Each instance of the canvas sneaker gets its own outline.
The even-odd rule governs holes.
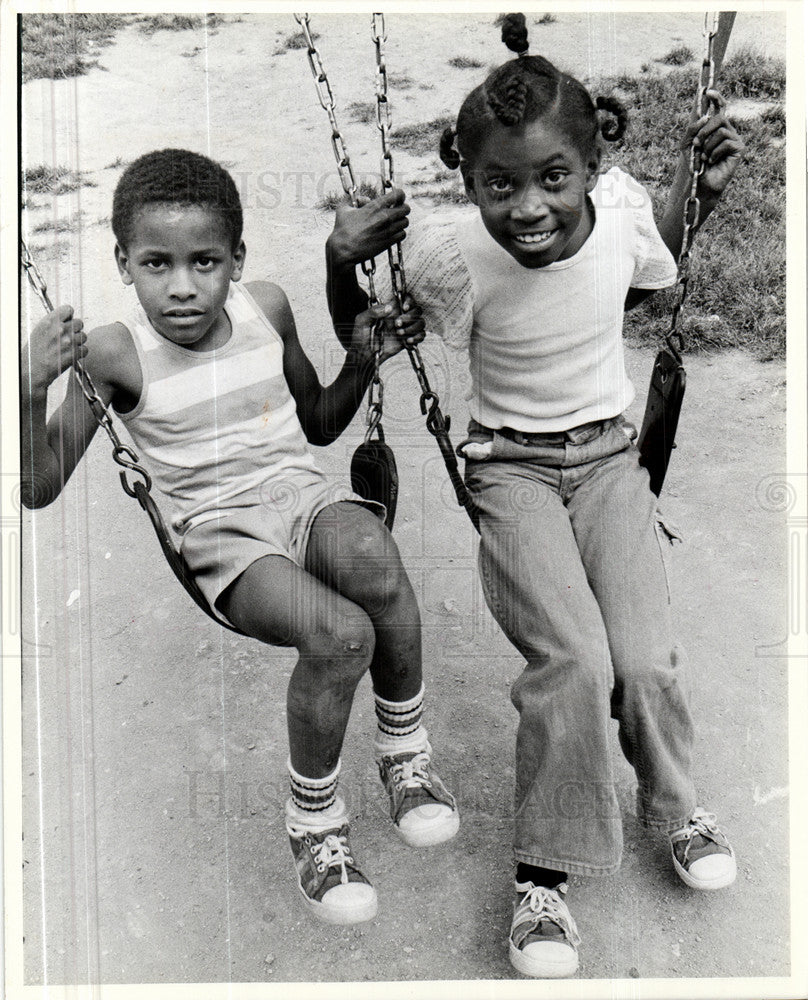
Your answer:
[[[681,879],[691,888],[710,891],[727,887],[735,881],[737,868],[734,852],[726,837],[718,827],[716,816],[697,807],[686,825],[669,835],[674,867]]]
[[[575,923],[564,899],[568,886],[564,883],[552,889],[528,883],[515,883],[518,896],[515,906],[509,941],[510,964],[521,974],[537,978],[564,978],[574,975],[578,968],[578,947],[580,940]]]
[[[436,845],[454,837],[459,828],[459,814],[455,800],[431,766],[431,749],[428,744],[424,750],[395,753],[383,753],[378,759],[379,774],[390,801],[390,814],[398,834],[404,842],[411,846],[419,847]]]
[[[349,825],[345,823],[340,826],[318,831],[296,828],[287,824],[291,848],[298,876],[298,884],[310,912],[317,918],[331,924],[353,924],[372,919],[377,913],[377,898],[375,890],[355,862],[349,842]]]

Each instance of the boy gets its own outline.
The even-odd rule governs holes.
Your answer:
[[[312,914],[331,923],[353,923],[374,917],[377,894],[351,855],[346,808],[337,794],[341,747],[356,686],[367,669],[371,671],[379,727],[374,746],[397,833],[408,843],[421,847],[450,839],[459,828],[456,802],[431,768],[430,747],[422,721],[421,639],[418,606],[391,536],[367,505],[348,490],[331,486],[315,464],[306,442],[321,445],[334,440],[353,418],[372,376],[371,326],[384,322],[383,360],[424,337],[423,319],[408,301],[398,316],[393,304],[377,305],[356,316],[343,368],[330,386],[323,387],[300,345],[288,301],[280,287],[264,281],[238,287],[245,261],[240,200],[231,176],[212,160],[187,151],[167,149],[140,156],[122,175],[114,195],[112,225],[116,239],[115,256],[123,284],[134,286],[138,303],[130,319],[85,333],[67,305],[36,326],[23,355],[23,498],[27,506],[44,506],[56,497],[85,452],[97,425],[74,379],[64,401],[48,422],[45,418],[48,387],[76,358],[81,358],[100,395],[127,426],[154,479],[169,500],[183,554],[213,611],[245,634],[270,644],[293,645],[300,653],[287,690],[291,793],[285,816],[301,892]],[[368,252],[378,253],[404,233],[407,211],[399,192],[377,202],[362,235]]]

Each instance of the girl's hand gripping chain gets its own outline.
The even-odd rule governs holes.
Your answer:
[[[81,319],[75,318],[72,306],[62,305],[39,321],[34,328],[27,345],[22,352],[22,389],[32,397],[45,395],[50,385],[78,359],[83,359],[87,355],[86,338]]]
[[[699,179],[697,195],[701,202],[715,204],[728,184],[742,160],[745,148],[741,138],[724,113],[726,101],[718,91],[710,89],[706,93],[706,98],[710,101],[713,111],[700,117],[687,128],[681,145],[682,155],[688,162],[691,147],[694,141],[701,150],[704,158],[704,169]]]

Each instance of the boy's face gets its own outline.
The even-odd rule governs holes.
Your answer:
[[[231,281],[240,280],[246,250],[243,243],[233,252],[227,228],[218,213],[204,206],[184,206],[168,203],[157,203],[142,208],[134,219],[127,247],[115,246],[115,258],[124,283],[134,285],[139,300],[155,330],[168,340],[192,350],[211,350],[225,343],[231,331],[223,310]]]
[[[534,269],[573,256],[585,242],[592,228],[586,198],[596,184],[599,157],[593,155],[591,162],[585,162],[580,153],[549,119],[543,118],[519,127],[494,126],[464,174],[466,191],[471,201],[479,207],[483,221],[490,235],[522,266]]]

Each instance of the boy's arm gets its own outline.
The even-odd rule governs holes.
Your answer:
[[[48,390],[57,377],[73,363],[74,358],[87,358],[90,348],[80,320],[74,320],[71,306],[62,306],[37,324],[21,354],[21,495],[23,504],[30,509],[49,505],[59,494],[83,455],[94,435],[97,423],[75,378],[70,376],[64,401],[48,420],[46,416]],[[107,405],[112,395],[111,387],[98,375],[98,365],[92,365],[92,378],[99,394]]]
[[[394,189],[386,195],[376,198],[357,208],[344,205],[337,208],[334,228],[326,243],[326,291],[328,306],[338,339],[347,350],[351,342],[355,317],[367,309],[368,297],[357,281],[356,267],[364,261],[373,259],[394,244],[404,239],[410,210],[400,189]]]
[[[380,304],[360,314],[353,325],[351,338],[341,370],[334,381],[328,386],[322,386],[314,368],[300,345],[292,312],[285,294],[278,286],[265,282],[256,282],[249,285],[249,290],[284,341],[284,375],[297,407],[298,418],[309,442],[319,446],[328,444],[335,440],[349,424],[359,407],[373,375],[373,358],[369,345],[371,324],[384,319],[397,333],[387,332],[381,360],[385,360],[402,349],[404,340],[415,342],[423,339],[423,321],[418,310],[412,308],[409,313],[396,317],[394,303]]]
[[[724,100],[717,91],[710,90],[706,94],[720,106],[716,114],[702,116],[689,125],[683,141],[677,167],[666,204],[665,212],[658,228],[661,238],[677,261],[682,248],[684,233],[684,209],[691,189],[690,152],[694,137],[702,149],[707,164],[698,182],[699,216],[693,232],[698,231],[714,209],[742,159],[745,147],[737,132],[723,113]],[[625,309],[630,309],[653,293],[653,289],[630,288],[626,298]]]

